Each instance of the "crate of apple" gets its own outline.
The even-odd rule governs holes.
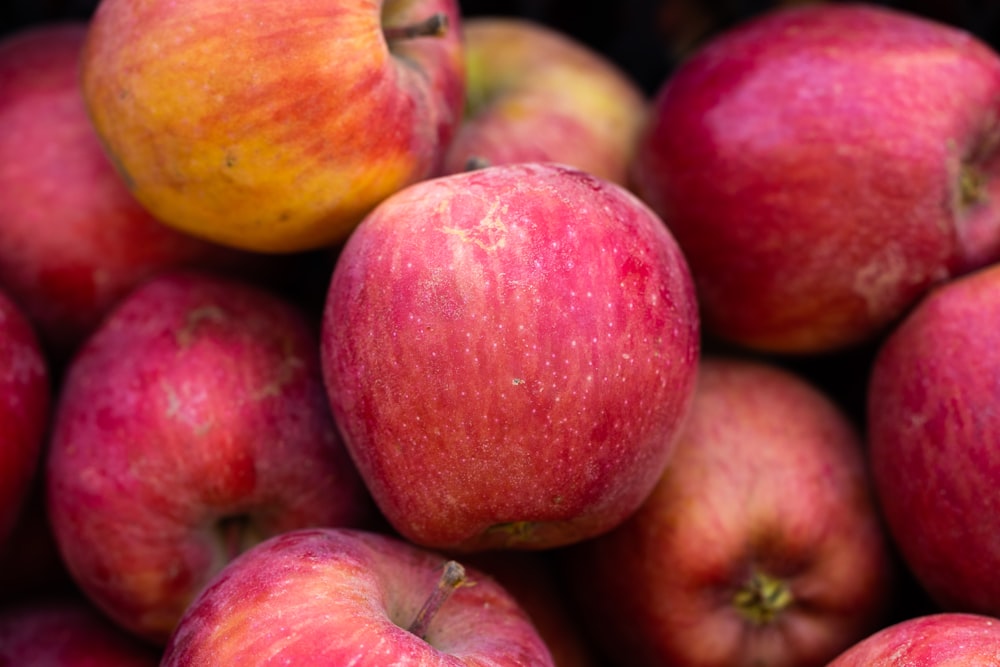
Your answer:
[[[0,10],[0,664],[107,665],[528,665],[570,667],[1000,664],[1000,389],[1000,17],[990,6],[912,3],[634,1],[599,7],[555,0],[497,3],[475,0],[288,1],[118,0],[37,3],[15,0]]]

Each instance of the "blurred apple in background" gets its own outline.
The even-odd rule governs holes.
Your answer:
[[[367,217],[347,242],[334,269],[321,332],[322,362],[333,412],[349,450],[383,514],[401,535],[421,545],[466,552],[496,548],[545,548],[570,543],[606,531],[629,515],[647,496],[672,452],[674,436],[691,403],[699,346],[697,305],[685,260],[661,220],[622,187],[572,168],[553,164],[527,163],[495,166],[425,181],[393,195]]]
[[[552,161],[564,163],[625,186],[638,138],[646,117],[647,101],[643,93],[627,74],[608,58],[562,32],[529,20],[507,17],[477,17],[464,20],[463,32],[467,79],[465,117],[446,155],[445,172],[454,174],[482,164],[494,165],[534,161]]]
[[[1000,622],[997,618],[979,615],[958,613],[939,613],[913,617],[884,628],[854,645],[830,663],[827,667],[937,667],[984,666],[1000,664]]]
[[[86,601],[76,598],[40,598],[0,608],[0,665],[28,667],[158,667],[160,652],[116,626]]]
[[[647,502],[616,530],[570,548],[561,554],[569,595],[578,602],[584,624],[613,664],[631,667],[668,665],[818,667],[879,627],[887,617],[892,590],[893,565],[871,492],[861,440],[853,425],[831,399],[794,374],[764,362],[712,356],[703,358],[693,408],[669,465]]]
[[[336,432],[322,383],[316,333],[289,304],[260,289],[203,273],[176,272],[159,275],[127,295],[82,347],[67,371],[54,418],[46,475],[48,509],[59,548],[76,583],[104,610],[124,627],[154,642],[164,641],[182,612],[207,579],[245,548],[271,535],[306,526],[366,525],[375,509]]]
[[[488,665],[498,667],[544,667],[553,665],[551,656],[522,608],[500,585],[472,568],[465,568],[463,577],[446,580],[447,558],[391,536],[340,529],[296,530],[260,543],[224,568],[191,604],[166,647],[161,667],[236,665],[247,666],[276,664],[433,667],[448,665]],[[422,613],[428,599],[440,604],[432,613]]]
[[[713,38],[687,60],[665,82],[652,104],[650,123],[633,166],[636,189],[666,221],[687,256],[698,288],[705,333],[751,348],[780,353],[821,353],[865,341],[882,332],[932,285],[1000,257],[1000,182],[996,150],[1000,136],[1000,57],[969,33],[887,8],[849,3],[817,3],[760,14]]]
[[[124,293],[153,273],[182,263],[233,267],[253,265],[259,260],[179,233],[157,222],[133,199],[106,157],[86,113],[79,82],[80,55],[88,27],[82,21],[42,25],[4,37],[0,44],[0,165],[0,287],[20,303],[37,328],[42,343],[53,357],[66,358],[95,326],[103,315]]]
[[[455,0],[350,0],[332,4],[326,1],[244,0],[157,0],[137,4],[129,0],[103,0],[95,11],[83,59],[83,89],[94,124],[132,192],[159,220],[198,236],[247,249],[278,252],[310,249],[340,241],[375,204],[399,188],[438,172],[444,151],[460,119],[464,93],[459,16]]]
[[[12,531],[21,514],[28,492],[40,466],[44,441],[48,429],[50,414],[50,370],[35,332],[27,316],[16,303],[0,289],[0,552],[3,552]]]
[[[971,611],[1000,616],[1000,579],[995,575],[1000,567],[1000,473],[1000,413],[997,408],[1000,397],[1000,328],[1000,265],[994,265],[932,290],[884,342],[873,362],[868,393],[868,440],[876,488],[888,527],[912,572],[938,604],[952,611]]]
[[[462,564],[472,566],[493,578],[514,597],[527,614],[552,655],[555,667],[601,667],[602,663],[589,635],[585,633],[570,599],[560,585],[559,576],[550,551],[529,551],[496,550],[464,555]]]

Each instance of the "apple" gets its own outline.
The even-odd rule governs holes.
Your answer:
[[[1000,620],[993,617],[971,614],[942,612],[908,618],[882,629],[854,645],[830,663],[827,667],[950,667],[960,665],[990,665],[1000,663]]]
[[[996,411],[1000,393],[996,380],[1000,370],[1000,345],[996,324],[1000,315],[1000,264],[956,279],[931,291],[890,334],[877,351],[870,374],[867,398],[869,454],[878,497],[891,535],[915,577],[937,603],[948,610],[1000,614],[1000,582],[994,574],[1000,565],[1000,462],[995,452],[1000,442],[1000,414]]]
[[[534,161],[552,161],[564,163],[625,186],[639,135],[645,121],[648,102],[643,92],[622,69],[606,56],[566,33],[522,17],[482,16],[464,19],[463,32],[467,80],[465,115],[445,157],[445,173],[456,173],[484,164],[503,164]]]
[[[87,33],[87,24],[80,21],[40,24],[0,38],[0,161],[0,286],[21,305],[31,319],[46,350],[52,358],[66,359],[117,300],[142,280],[160,270],[182,264],[244,269],[261,263],[258,259],[185,235],[158,222],[134,200],[105,155],[87,115],[79,83],[80,56]]]
[[[646,502],[615,530],[566,549],[561,555],[567,590],[575,601],[585,627],[613,663],[632,667],[669,665],[806,667],[820,666],[883,625],[893,597],[895,565],[874,503],[859,431],[835,402],[801,376],[761,359],[707,355],[702,359],[694,403],[669,465]]]
[[[243,666],[280,664],[351,665],[357,667],[484,665],[500,667],[541,667],[553,665],[550,654],[522,608],[499,584],[476,570],[392,536],[357,530],[328,528],[295,530],[260,543],[226,566],[190,605],[166,647],[161,667],[229,664]]]
[[[35,331],[26,313],[0,289],[0,552],[4,551],[6,544],[20,517],[33,481],[39,467],[50,415],[50,373],[48,361],[44,355]]]
[[[632,168],[635,189],[665,220],[686,254],[697,286],[706,334],[753,350],[784,354],[818,354],[861,344],[883,333],[931,286],[1000,258],[1000,162],[996,149],[1000,135],[1000,56],[986,44],[960,29],[896,10],[858,3],[814,3],[765,12],[713,37],[674,71],[651,100],[650,123],[640,141]]]
[[[685,260],[661,220],[624,188],[568,166],[549,162],[493,166],[423,181],[392,195],[365,218],[344,246],[333,271],[322,322],[321,357],[330,404],[347,447],[382,514],[403,537],[424,546],[460,553],[499,548],[541,549],[564,545],[604,532],[632,513],[653,487],[672,450],[674,436],[691,403],[700,342],[696,299]]]
[[[84,97],[97,131],[133,194],[160,220],[183,231],[227,245],[265,252],[283,252],[316,248],[343,240],[367,211],[393,191],[440,171],[445,148],[460,120],[464,91],[464,68],[461,53],[459,13],[456,0],[350,0],[333,4],[325,0],[204,1],[200,0],[102,0],[93,17],[82,61]]]
[[[245,548],[271,535],[295,528],[314,526],[366,525],[376,511],[337,433],[322,386],[316,326],[309,326],[297,308],[258,287],[202,272],[179,270],[156,275],[124,298],[78,352],[66,372],[54,416],[46,469],[47,504],[56,541],[73,580],[104,612],[127,629],[155,643],[163,643],[188,603],[215,572]]]
[[[156,667],[159,663],[159,651],[135,638],[112,623],[86,601],[73,597],[49,598],[45,597],[0,607],[0,664],[7,665],[58,667]]]

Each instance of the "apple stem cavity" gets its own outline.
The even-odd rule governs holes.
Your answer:
[[[446,34],[448,27],[448,16],[440,11],[419,22],[402,26],[385,27],[383,31],[385,37],[388,42],[413,39],[423,37],[440,37]]]
[[[743,615],[756,625],[766,625],[773,621],[776,616],[793,602],[793,597],[790,589],[785,581],[760,572],[755,572],[741,589],[737,591],[733,598],[733,604]]]
[[[970,165],[966,164],[961,169],[959,186],[961,203],[963,207],[969,207],[979,203],[985,199],[984,190],[985,183],[985,178],[980,170]]]
[[[479,156],[470,156],[466,161],[464,165],[464,171],[475,171],[489,167],[492,164],[486,158]]]
[[[467,584],[466,572],[463,566],[454,560],[449,560],[445,564],[435,589],[428,597],[407,630],[421,639],[425,639],[431,622],[441,607],[459,587]]]

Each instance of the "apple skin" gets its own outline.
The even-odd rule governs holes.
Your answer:
[[[0,290],[0,553],[4,550],[24,507],[33,481],[39,468],[51,410],[51,380],[49,366],[33,327],[24,311],[4,293]]]
[[[515,17],[485,16],[464,19],[463,32],[467,82],[465,115],[445,158],[445,173],[467,171],[471,160],[493,165],[535,161],[562,162],[624,186],[647,113],[648,100],[631,78],[607,57],[565,33],[527,19]]]
[[[943,612],[909,618],[882,629],[851,647],[830,663],[827,667],[952,667],[960,665],[991,665],[1000,663],[1000,620],[993,617],[972,614]]]
[[[438,582],[446,558],[392,536],[348,529],[303,529],[277,536],[257,545],[224,568],[190,605],[165,649],[161,667],[193,667],[204,665],[324,664],[363,667],[437,667],[469,665],[544,667],[553,665],[550,654],[522,608],[498,583],[472,568],[465,568],[468,580],[445,601],[429,625],[425,640],[406,630]]]
[[[759,351],[811,355],[866,342],[886,330],[929,287],[1000,257],[1000,183],[996,147],[1000,132],[1000,57],[984,43],[955,28],[886,8],[850,3],[815,3],[764,13],[718,35],[690,57],[663,83],[651,104],[651,119],[632,166],[634,189],[663,217],[686,253],[698,289],[705,333]]]
[[[63,359],[90,333],[110,307],[132,287],[159,270],[182,264],[234,268],[259,264],[259,260],[186,235],[162,225],[134,200],[104,153],[87,115],[79,83],[80,57],[88,25],[82,22],[62,22],[34,26],[6,36],[0,43],[0,165],[0,286],[25,309],[49,355]]]
[[[176,271],[156,276],[129,294],[85,343],[67,370],[54,416],[46,472],[48,513],[60,551],[75,582],[97,605],[122,626],[152,642],[163,643],[185,607],[207,580],[237,553],[270,535],[305,526],[365,525],[376,511],[337,433],[322,386],[316,333],[297,309],[261,289],[233,280],[193,271]]]
[[[891,607],[895,568],[873,499],[860,436],[846,414],[825,394],[785,368],[758,360],[706,355],[702,360],[693,408],[666,471],[645,504],[616,530],[569,548],[561,555],[567,590],[576,601],[583,622],[612,664],[636,667],[648,665],[818,667],[881,626]]]
[[[83,58],[83,91],[94,125],[136,198],[164,223],[223,244],[266,252],[308,250],[341,241],[372,206],[395,190],[440,171],[444,150],[460,120],[464,91],[464,69],[461,54],[459,12],[455,0],[352,0],[348,2],[264,0],[249,5],[241,0],[157,0],[137,4],[131,0],[103,0],[94,14]],[[449,24],[442,35],[387,42],[381,26],[400,27],[422,21],[443,12]]]
[[[495,166],[425,181],[398,192],[375,209],[348,240],[334,268],[322,323],[321,355],[331,407],[347,446],[383,515],[403,537],[416,543],[459,553],[498,548],[541,549],[564,545],[606,531],[629,515],[649,493],[670,455],[675,434],[689,407],[700,349],[698,317],[692,282],[682,255],[661,220],[624,188],[564,165],[527,163]]]
[[[1000,480],[1000,462],[996,456],[1000,419],[995,408],[1000,397],[995,378],[1000,371],[1000,354],[996,323],[1000,317],[1000,264],[959,278],[930,292],[884,341],[874,359],[869,380],[867,404],[869,453],[877,494],[890,532],[910,570],[931,597],[946,610],[1000,614],[1000,583],[995,575],[1000,563],[1000,497],[995,493]]]
[[[75,597],[43,597],[0,608],[0,665],[30,665],[50,667],[155,667],[159,664],[160,652],[113,624],[86,601]]]

